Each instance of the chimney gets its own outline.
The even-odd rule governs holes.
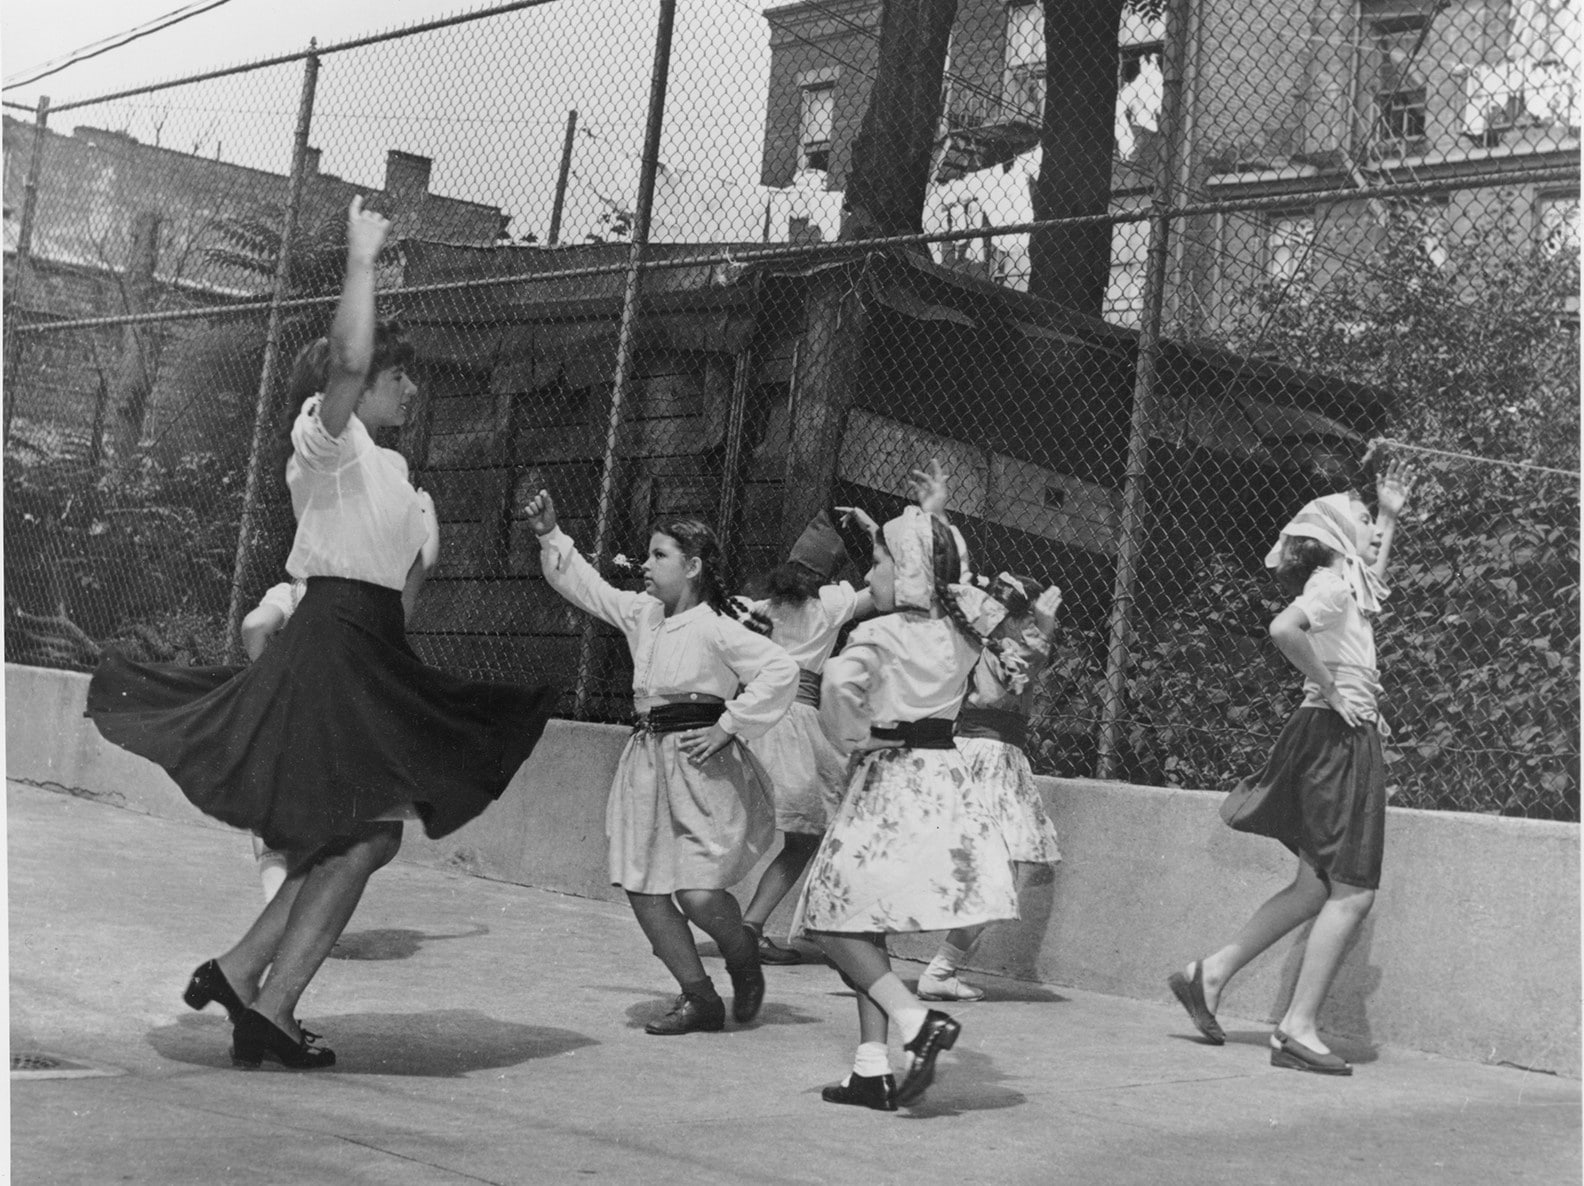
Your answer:
[[[432,166],[432,158],[390,149],[387,154],[384,190],[395,209],[416,209],[427,193]]]

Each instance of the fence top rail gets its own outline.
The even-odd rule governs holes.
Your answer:
[[[270,67],[346,51],[552,3],[555,0],[512,0],[475,11],[457,13],[319,47],[311,41],[308,48],[200,73],[146,84],[114,92],[52,104],[50,109],[53,114]],[[4,105],[23,110],[33,110],[32,106],[6,100]]]

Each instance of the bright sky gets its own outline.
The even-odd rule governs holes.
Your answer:
[[[596,226],[605,196],[630,205],[635,186],[653,54],[657,0],[553,0],[541,7],[322,59],[310,143],[322,149],[322,170],[375,188],[381,183],[386,149],[397,148],[433,157],[432,192],[499,205],[516,216],[512,231],[546,233],[568,108],[580,114],[562,241],[574,241]],[[671,175],[675,199],[657,215],[656,238],[713,237],[724,207],[748,200],[758,178],[769,56],[764,0],[679,0],[661,158]],[[232,0],[218,8],[28,86],[4,92],[6,101],[31,106],[43,92],[56,104],[304,49],[312,36],[322,46],[490,5],[474,0],[456,7],[420,0]],[[303,67],[295,64],[66,112],[50,120],[52,129],[67,132],[78,123],[126,131],[141,140],[286,173]],[[0,0],[0,73],[9,76],[180,8],[181,0]]]

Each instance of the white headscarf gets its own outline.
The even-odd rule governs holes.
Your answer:
[[[1343,574],[1361,611],[1367,614],[1377,613],[1390,591],[1373,569],[1365,565],[1357,547],[1356,524],[1353,514],[1354,497],[1344,493],[1317,498],[1306,504],[1282,530],[1280,537],[1265,558],[1265,566],[1274,570],[1279,565],[1284,540],[1289,537],[1315,539],[1343,558]]]
[[[894,563],[895,573],[894,587],[896,608],[928,610],[937,602],[934,569],[934,517],[916,506],[908,506],[899,517],[887,522],[881,529],[882,540]],[[971,583],[969,555],[965,541],[955,526],[947,525],[958,551],[961,564],[959,580],[948,586],[948,591],[980,639],[986,638],[1006,616],[1005,607]]]

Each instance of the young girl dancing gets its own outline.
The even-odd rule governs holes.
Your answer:
[[[855,591],[847,581],[831,581],[846,557],[845,547],[829,516],[823,510],[802,533],[787,561],[768,574],[768,597],[748,604],[771,623],[771,639],[787,650],[800,669],[797,698],[785,716],[769,730],[746,744],[768,773],[776,810],[776,827],[784,834],[783,848],[764,872],[744,914],[744,924],[751,931],[762,963],[781,965],[798,964],[803,957],[796,949],[780,946],[764,935],[764,925],[810,861],[845,788],[846,757],[826,738],[819,724],[821,670],[847,623],[872,615],[873,604],[867,590]]]
[[[1387,592],[1383,579],[1396,526],[1415,479],[1408,464],[1395,460],[1377,483],[1379,523],[1356,494],[1335,494],[1310,501],[1285,528],[1265,561],[1293,601],[1273,621],[1269,632],[1278,649],[1305,677],[1304,700],[1287,721],[1261,774],[1240,783],[1223,804],[1222,817],[1233,829],[1275,837],[1299,857],[1294,881],[1265,902],[1227,945],[1173,974],[1167,983],[1206,1040],[1218,1046],[1226,1040],[1214,1012],[1230,978],[1294,928],[1313,919],[1291,1001],[1270,1040],[1272,1066],[1332,1075],[1351,1075],[1352,1067],[1319,1038],[1318,1013],[1350,940],[1372,907],[1381,872],[1386,803],[1381,736],[1387,730],[1376,703],[1380,692],[1372,620]]]
[[[927,1009],[893,973],[885,944],[886,933],[943,930],[1017,916],[1015,883],[1005,842],[953,744],[951,728],[984,636],[994,624],[982,593],[966,583],[966,551],[959,536],[938,514],[945,506],[944,477],[932,466],[933,481],[915,482],[922,507],[910,507],[875,536],[868,585],[880,617],[856,627],[844,651],[826,663],[820,712],[825,731],[839,744],[864,751],[854,760],[845,798],[810,868],[793,926],[812,934],[857,996],[860,1039],[851,1075],[822,1092],[825,1101],[890,1111],[919,1101],[933,1079],[937,1056],[956,1042],[961,1026],[945,1013]],[[899,1087],[892,1076],[886,1045],[892,1021],[900,1029],[909,1063]]]
[[[1062,595],[1054,586],[1034,597],[1039,584],[1032,578],[1002,572],[989,585],[987,593],[1007,614],[988,640],[976,666],[956,726],[956,745],[979,792],[985,797],[999,825],[1012,859],[1021,866],[1057,864],[1061,859],[1056,830],[1045,809],[1023,746],[1037,678],[1047,663]],[[988,925],[983,923],[951,930],[917,983],[916,994],[924,1001],[977,1001],[984,997],[984,990],[962,981],[957,974]]]
[[[304,349],[297,369],[322,367],[322,393],[305,402],[292,431],[293,452],[286,474],[298,523],[286,570],[307,588],[289,623],[245,669],[143,665],[108,654],[90,682],[87,711],[106,738],[163,766],[190,800],[216,819],[258,833],[268,847],[289,853],[289,874],[238,944],[195,970],[183,998],[195,1009],[217,1001],[232,1015],[234,1064],[254,1068],[267,1057],[295,1070],[328,1067],[336,1057],[301,1028],[294,1014],[298,1000],[349,920],[372,873],[390,860],[400,846],[402,816],[416,813],[431,836],[444,836],[476,816],[499,796],[537,741],[557,699],[554,690],[467,682],[421,664],[406,642],[402,599],[427,538],[424,517],[401,454],[374,445],[371,429],[402,424],[415,387],[405,372],[413,349],[391,326],[375,326],[374,264],[389,223],[354,199],[349,212],[346,275],[329,337]]]
[[[624,889],[643,932],[682,990],[669,1013],[645,1026],[647,1033],[666,1036],[723,1029],[726,1009],[700,959],[689,921],[716,941],[733,985],[733,1018],[741,1024],[754,1020],[766,989],[756,947],[729,887],[744,878],[774,837],[774,814],[763,769],[739,741],[765,732],[788,710],[798,689],[798,667],[784,650],[740,621],[721,584],[719,543],[710,527],[695,518],[662,519],[654,525],[644,566],[645,593],[619,591],[604,581],[558,527],[553,498],[541,489],[524,510],[541,544],[541,564],[546,579],[566,600],[624,632],[633,657],[636,728],[623,751],[607,805],[610,880]]]

